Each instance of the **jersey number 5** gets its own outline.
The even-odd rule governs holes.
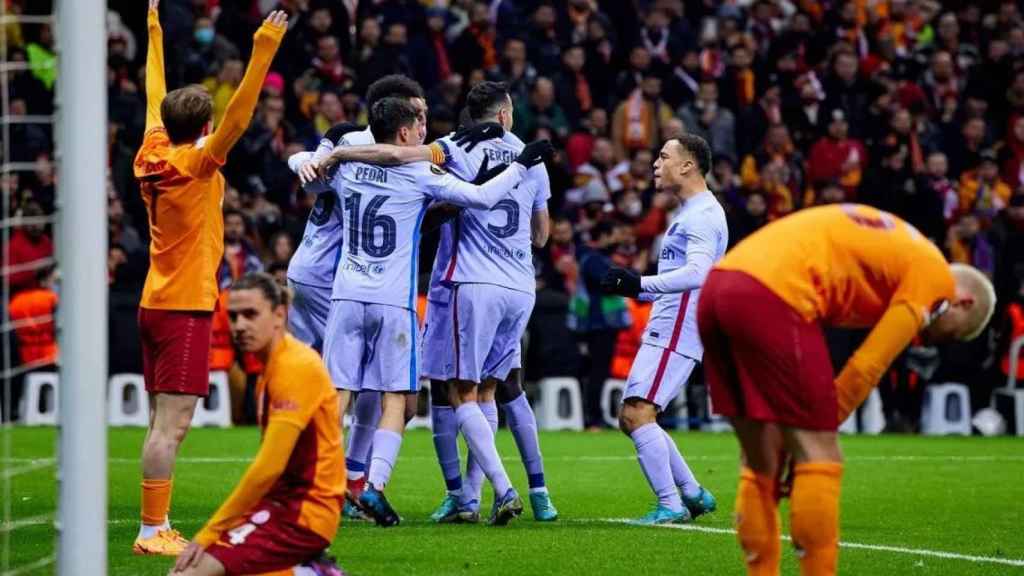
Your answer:
[[[397,224],[393,217],[377,214],[389,197],[381,195],[370,198],[365,209],[360,216],[362,200],[362,194],[354,193],[344,199],[344,208],[348,215],[348,246],[350,254],[358,256],[360,243],[366,255],[375,258],[381,258],[386,257],[393,253],[396,247]],[[377,229],[380,229],[380,242],[377,241]]]
[[[498,226],[488,223],[488,230],[496,237],[502,239],[513,236],[519,230],[520,209],[518,203],[514,200],[507,198],[500,201],[489,210],[493,212],[498,211],[505,212],[507,217],[506,222],[504,226]]]

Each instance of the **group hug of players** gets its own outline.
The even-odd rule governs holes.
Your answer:
[[[207,393],[211,316],[219,294],[215,275],[223,254],[223,166],[228,152],[248,127],[266,73],[289,24],[285,13],[273,11],[256,33],[249,66],[219,125],[211,131],[212,102],[205,90],[194,85],[166,93],[158,0],[150,0],[146,134],[134,164],[151,226],[151,264],[139,313],[146,385],[153,401],[150,425],[143,448],[142,521],[134,553],[177,556],[173,574],[342,574],[326,553],[343,514],[393,526],[401,520],[384,496],[422,378],[430,378],[434,441],[447,492],[432,521],[478,523],[483,479],[495,488],[488,523],[505,525],[525,509],[494,447],[500,403],[526,468],[532,512],[538,522],[559,517],[547,490],[534,413],[519,386],[520,340],[535,303],[532,247],[547,243],[549,183],[543,162],[552,149],[546,140],[523,145],[511,132],[513,108],[505,85],[485,81],[470,90],[460,130],[425,147],[427,109],[421,86],[401,75],[382,78],[368,88],[369,128],[341,124],[331,129],[315,151],[295,154],[288,163],[317,200],[288,271],[288,290],[263,273],[247,275],[231,285],[226,309],[237,348],[255,354],[265,367],[255,389],[262,445],[234,491],[189,543],[168,522],[174,463],[199,397]],[[706,141],[685,135],[664,144],[654,165],[657,190],[677,195],[681,204],[662,239],[656,276],[613,267],[600,284],[605,292],[655,302],[625,390],[619,426],[631,439],[658,505],[639,524],[684,523],[716,509],[715,498],[695,478],[674,441],[656,422],[656,415],[679,394],[697,363],[704,361],[716,412],[729,417],[740,443],[742,467],[735,509],[737,530],[748,574],[778,574],[780,555],[779,498],[790,497],[791,531],[804,575],[837,572],[839,487],[843,468],[836,427],[868,394],[892,360],[918,334],[931,341],[974,338],[986,326],[996,302],[990,282],[972,267],[948,264],[937,248],[899,218],[862,205],[840,205],[807,209],[768,225],[725,254],[729,239],[724,211],[704,181],[712,157]],[[835,377],[824,340],[822,325],[873,327],[866,341]],[[416,310],[419,232],[441,227],[422,328]],[[354,405],[346,451],[342,449],[341,415]],[[461,432],[470,450],[463,475],[456,438]]]

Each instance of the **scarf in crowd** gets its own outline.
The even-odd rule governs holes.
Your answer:
[[[631,94],[626,104],[625,127],[625,147],[631,149],[645,148],[649,146],[649,141],[652,111],[645,100],[641,89],[637,88]]]
[[[755,77],[753,71],[749,69],[744,69],[737,72],[737,94],[739,103],[743,108],[753,104],[755,97]]]
[[[592,96],[589,85],[586,78],[582,73],[576,72],[575,75],[575,95],[580,107],[580,110],[585,113],[590,111],[592,107]]]
[[[432,34],[432,44],[438,68],[439,80],[446,80],[451,74],[451,67],[447,52],[444,33],[443,32],[436,32]]]
[[[490,69],[496,66],[498,61],[495,46],[495,31],[489,27],[484,29],[476,25],[471,25],[468,29],[475,39],[482,51],[482,61],[484,69]]]

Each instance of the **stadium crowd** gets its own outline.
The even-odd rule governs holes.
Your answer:
[[[731,246],[771,220],[815,204],[858,201],[887,210],[912,223],[953,261],[972,264],[992,276],[1001,303],[988,337],[971,344],[912,347],[894,364],[880,389],[892,430],[914,430],[926,382],[968,382],[975,409],[987,406],[991,388],[1006,380],[1008,343],[1024,333],[1024,23],[1018,1],[942,2],[931,0],[731,0],[164,0],[168,88],[199,82],[213,93],[216,122],[240,82],[256,26],[271,8],[291,13],[290,29],[268,76],[254,120],[224,167],[229,186],[224,204],[226,250],[219,277],[223,289],[246,272],[265,269],[282,279],[315,197],[304,193],[285,162],[295,152],[313,149],[330,126],[345,121],[366,124],[365,88],[384,74],[403,73],[421,82],[429,97],[429,141],[455,129],[467,89],[483,79],[509,82],[515,105],[515,133],[525,141],[550,137],[558,152],[548,167],[552,184],[552,236],[547,246],[535,252],[538,291],[526,363],[527,381],[551,375],[579,376],[584,388],[587,426],[600,426],[599,387],[608,376],[625,377],[639,343],[649,306],[599,292],[600,277],[613,264],[650,272],[657,261],[659,238],[676,206],[674,196],[654,193],[652,162],[663,141],[687,131],[708,139],[715,155],[709,183],[727,212]],[[141,372],[135,315],[147,264],[147,219],[131,165],[144,129],[145,11],[137,0],[110,0],[108,16],[110,371]],[[48,124],[12,124],[8,161],[34,163],[35,171],[5,173],[0,183],[12,216],[46,216],[56,210],[53,135]],[[13,299],[4,303],[12,320],[57,306],[49,265],[53,253],[52,228],[32,220],[14,230],[3,252]],[[49,26],[7,24],[8,55],[30,65],[9,77],[10,114],[52,114],[54,39]],[[19,333],[21,362],[48,365],[57,360],[55,346],[40,351]],[[830,334],[836,362],[842,363],[863,334],[837,331]],[[235,364],[229,337],[214,334],[215,367]],[[6,0],[9,12],[50,13],[46,0]],[[428,275],[434,250],[423,249],[420,271]]]

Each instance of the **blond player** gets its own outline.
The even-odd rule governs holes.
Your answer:
[[[148,19],[149,37],[146,74],[147,109],[145,138],[133,164],[148,214],[151,237],[150,265],[140,305],[139,318],[145,380],[151,407],[150,424],[142,451],[142,525],[132,550],[137,554],[178,555],[188,543],[170,527],[168,517],[176,452],[187,433],[198,397],[207,395],[212,315],[218,295],[216,272],[223,254],[223,230],[222,205],[225,183],[219,169],[225,162],[229,151],[247,128],[266,74],[287,27],[286,13],[272,11],[254,37],[253,52],[246,74],[227,108],[222,122],[211,134],[212,98],[201,86],[189,86],[165,93],[162,35],[158,14],[159,0],[150,0]]]
[[[790,521],[792,541],[797,550],[803,575],[832,575],[837,570],[839,497],[843,465],[836,434],[838,424],[866,397],[889,365],[919,332],[928,341],[971,340],[981,333],[992,315],[996,299],[990,282],[973,267],[947,263],[941,252],[911,225],[890,214],[866,206],[849,204],[807,209],[766,226],[740,243],[710,272],[700,298],[697,317],[714,409],[730,418],[741,446],[743,464],[736,502],[737,533],[749,575],[779,574],[780,530],[777,507],[780,452],[793,457]],[[864,343],[834,378],[822,326],[873,327]]]

